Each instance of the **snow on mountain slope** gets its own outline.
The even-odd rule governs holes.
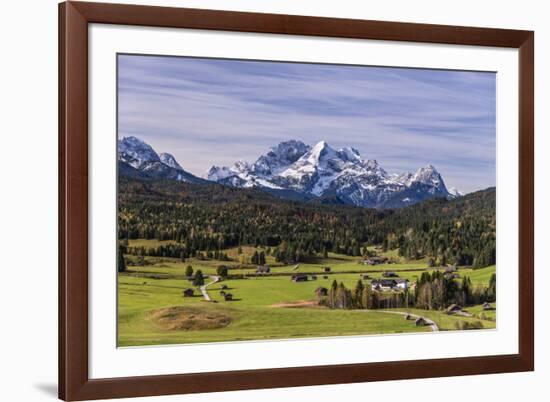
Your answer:
[[[172,155],[168,153],[161,153],[159,156],[161,162],[168,166],[178,170],[183,170],[183,169],[176,160],[173,155]]]
[[[279,143],[251,164],[244,161],[238,161],[229,167],[212,166],[206,174],[208,180],[232,187],[264,189],[283,197],[287,195],[293,199],[305,199],[318,198],[327,202],[345,203],[363,207],[390,208],[404,207],[426,199],[436,197],[455,198],[462,195],[456,188],[448,191],[440,174],[432,165],[425,166],[413,173],[389,174],[374,160],[364,159],[356,148],[346,147],[336,150],[325,141],[321,141],[312,146],[296,140],[290,140]],[[121,164],[120,173],[137,177],[168,179],[194,183],[201,183],[206,181],[186,172],[173,156],[168,153],[157,154],[150,145],[135,137],[126,137],[118,141],[118,157]]]
[[[118,141],[118,155],[119,159],[127,163],[131,166],[137,169],[140,169],[146,165],[155,162],[160,162],[160,158],[150,145],[147,144],[136,137],[130,136]]]
[[[207,179],[230,186],[248,188],[253,187],[290,190],[319,197],[329,194],[334,194],[347,203],[360,206],[381,208],[388,207],[400,207],[410,205],[428,198],[439,197],[452,198],[456,196],[448,191],[441,176],[432,165],[418,169],[415,173],[389,174],[374,160],[363,159],[358,150],[350,147],[335,150],[325,141],[321,141],[311,147],[299,141],[292,140],[281,143],[270,150],[267,155],[260,156],[254,164],[249,165],[244,162],[239,162],[230,167],[212,167],[207,174]]]
[[[464,194],[454,187],[451,187],[448,191],[452,198],[454,198],[464,196]]]
[[[161,153],[160,157],[151,146],[138,138],[131,136],[118,140],[118,160],[123,164],[120,172],[128,174],[136,175],[136,172],[132,173],[131,167],[138,171],[140,175],[144,177],[168,179],[192,183],[204,181],[187,172],[183,169],[172,155],[167,153]],[[129,164],[129,168],[124,166]]]
[[[278,174],[303,156],[307,152],[312,148],[300,141],[295,140],[291,140],[280,143],[274,147],[265,155],[260,156],[251,167],[251,172],[259,176],[269,177]]]

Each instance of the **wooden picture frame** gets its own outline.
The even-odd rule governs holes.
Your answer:
[[[176,8],[130,5],[72,2],[59,4],[59,397],[64,400],[81,400],[284,387],[496,373],[530,371],[534,369],[534,72],[534,32],[526,31],[373,21]],[[102,379],[90,379],[88,372],[88,98],[88,25],[92,23],[198,29],[383,40],[515,48],[519,50],[519,262],[519,354],[508,355],[303,367]]]

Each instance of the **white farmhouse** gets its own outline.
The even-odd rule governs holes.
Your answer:
[[[404,279],[399,278],[394,280],[396,283],[396,287],[400,289],[405,290],[408,288],[409,283],[408,279]]]
[[[409,282],[407,279],[395,278],[393,279],[376,279],[372,280],[371,284],[372,290],[384,291],[397,290],[407,290]]]

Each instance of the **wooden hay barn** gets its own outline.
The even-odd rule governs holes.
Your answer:
[[[292,281],[297,282],[303,282],[308,281],[308,276],[304,274],[296,274],[298,275],[294,275],[291,277]]]
[[[415,324],[418,328],[418,326],[424,326],[428,325],[428,322],[423,317],[419,317],[415,320]]]
[[[388,260],[388,258],[386,257],[371,257],[363,261],[364,264],[371,265],[377,265],[386,263]]]
[[[256,273],[262,274],[266,274],[270,273],[270,267],[266,265],[262,265],[264,266],[258,266],[256,270]]]
[[[462,307],[460,305],[454,304],[450,304],[446,309],[446,313],[448,314],[452,314],[457,313],[462,311]]]

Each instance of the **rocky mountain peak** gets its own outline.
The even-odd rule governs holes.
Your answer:
[[[185,171],[171,154],[162,152],[159,156],[154,149],[144,141],[133,136],[129,136],[118,140],[118,157],[120,170],[129,175],[140,177],[170,179],[192,183],[198,183],[204,181]]]
[[[162,153],[158,156],[160,157],[160,161],[166,165],[175,169],[182,170],[184,170],[183,169],[176,160],[174,156],[168,153]]]
[[[438,197],[455,198],[462,195],[457,189],[447,190],[441,175],[433,165],[429,164],[412,173],[393,174],[389,175],[375,159],[363,159],[359,151],[352,147],[344,147],[336,150],[323,140],[311,146],[297,140],[287,140],[273,146],[266,154],[260,156],[253,164],[240,160],[229,167],[212,166],[205,175],[208,180],[229,186],[243,188],[257,188],[272,191],[279,191],[283,194],[301,194],[306,197],[336,196],[343,202],[363,207],[390,208],[407,206],[428,198]],[[138,138],[131,136],[118,141],[119,160],[128,166],[124,171],[133,168],[149,177],[169,179],[190,182],[204,182],[185,171],[173,156],[168,153],[157,154],[151,146]]]
[[[265,155],[260,156],[255,163],[250,166],[244,163],[236,164],[229,168],[211,167],[207,179],[238,187],[254,187],[271,189],[289,190],[315,196],[322,196],[326,194],[334,194],[350,204],[369,207],[383,207],[388,204],[393,207],[410,205],[426,198],[435,197],[452,197],[446,188],[441,176],[434,166],[428,165],[419,169],[413,174],[408,172],[400,174],[389,175],[375,159],[363,159],[359,151],[352,147],[344,147],[336,151],[323,139],[312,146],[296,140],[282,142],[275,146]],[[400,199],[400,194],[404,194]]]
[[[148,163],[160,161],[160,159],[158,155],[151,146],[139,139],[133,136],[125,137],[118,141],[118,150],[119,158],[121,158],[130,165],[135,168],[139,168]]]

